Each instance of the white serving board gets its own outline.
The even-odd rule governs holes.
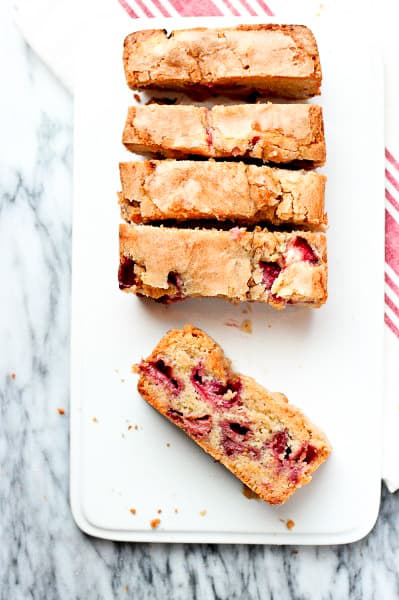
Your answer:
[[[79,45],[75,102],[75,134],[72,335],[71,467],[71,506],[76,523],[87,533],[104,538],[135,541],[318,544],[351,542],[367,534],[377,518],[380,493],[380,416],[383,393],[382,363],[383,317],[383,80],[378,54],[360,28],[340,25],[329,22],[308,23],[318,39],[324,76],[321,102],[324,109],[328,156],[327,185],[329,276],[329,301],[321,310],[290,308],[280,313],[264,305],[253,305],[250,313],[244,314],[248,306],[230,304],[220,300],[192,300],[168,306],[143,301],[119,291],[117,283],[119,213],[115,194],[119,188],[118,161],[137,158],[123,149],[120,141],[128,104],[133,103],[133,94],[125,85],[121,58],[123,37],[133,29],[231,25],[245,21],[235,18],[182,19],[95,23]],[[188,323],[201,327],[221,343],[237,370],[252,376],[268,388],[283,392],[327,433],[334,450],[330,459],[315,475],[312,483],[298,491],[284,506],[276,507],[243,497],[242,484],[145,403],[136,392],[136,376],[131,373],[131,364],[146,356],[167,330]],[[248,334],[225,324],[230,320],[241,321],[251,319],[254,333]],[[148,523],[159,516],[161,525],[153,531]],[[296,522],[292,530],[285,528],[287,518]],[[244,22],[263,22],[259,18]]]

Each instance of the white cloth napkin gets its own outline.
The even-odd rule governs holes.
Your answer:
[[[295,19],[315,16],[326,17],[331,10],[339,10],[344,17],[354,12],[360,27],[364,18],[371,13],[371,3],[361,1],[327,0],[323,3],[313,0],[250,0],[241,3],[236,0],[230,0],[230,7],[221,0],[208,0],[204,3],[193,0],[113,0],[98,3],[93,0],[77,3],[73,11],[68,0],[14,0],[15,20],[27,41],[71,93],[73,92],[73,40],[93,22],[93,16],[114,19],[124,19],[127,23],[133,17],[170,16],[179,15],[182,10],[185,15],[212,14],[239,14],[243,16],[258,15],[295,15]],[[399,54],[399,37],[397,33],[398,0],[383,0],[373,12],[375,36],[380,38],[385,67],[386,212],[385,311],[385,390],[381,390],[381,399],[384,403],[383,459],[382,476],[389,490],[393,492],[399,489],[399,109],[399,78],[397,71],[396,58]],[[204,5],[213,12],[203,13]]]

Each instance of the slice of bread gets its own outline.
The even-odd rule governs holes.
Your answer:
[[[263,95],[302,99],[320,94],[321,72],[318,48],[312,32],[306,26],[292,25],[263,24],[259,25],[244,25],[233,28],[211,29],[201,28],[172,31],[169,36],[165,30],[147,30],[134,32],[126,37],[124,44],[124,65],[127,84],[133,89],[161,88],[183,90],[188,92],[227,93],[244,96],[255,91]]]
[[[203,331],[189,325],[182,330],[171,330],[161,340],[149,357],[136,366],[139,376],[138,389],[143,398],[164,416],[178,426],[204,450],[227,468],[265,501],[271,504],[283,504],[301,486],[310,482],[312,474],[329,456],[331,448],[324,434],[305,417],[302,412],[290,404],[283,394],[268,391],[251,378],[234,372],[221,347]]]
[[[324,164],[326,155],[322,109],[317,104],[261,104],[221,105],[214,106],[210,109],[191,105],[165,105],[153,104],[142,106],[133,106],[129,108],[122,139],[127,149],[137,153],[156,153],[169,158],[182,158],[195,155],[214,158],[248,157],[278,164],[294,163],[301,166],[320,166]]]
[[[239,224],[251,224],[266,222],[275,225],[288,225],[312,230],[325,229],[327,219],[324,209],[325,176],[311,171],[293,171],[233,162],[155,160],[120,163],[120,173],[122,189],[120,196],[121,217],[128,222],[143,223],[166,220],[186,221],[190,220],[215,219],[222,221],[232,221]]]
[[[225,231],[213,229],[188,229],[120,224],[120,250],[119,283],[121,289],[141,296],[145,296],[167,303],[191,297],[219,297],[233,301],[255,301],[267,303],[278,309],[284,308],[288,304],[300,304],[317,308],[327,300],[327,268],[326,239],[323,233],[305,232],[271,232],[263,229],[249,232],[244,229],[235,228]]]

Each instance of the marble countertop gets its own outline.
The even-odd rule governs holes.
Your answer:
[[[372,533],[362,542],[340,547],[284,547],[132,544],[107,542],[86,537],[74,524],[69,507],[68,488],[68,429],[72,176],[72,99],[26,45],[12,24],[10,7],[4,1],[0,6],[0,24],[2,85],[0,119],[2,142],[0,176],[0,341],[0,598],[6,600],[32,598],[41,600],[134,598],[139,599],[255,599],[362,599],[399,597],[399,495],[391,495],[383,488],[380,517]]]

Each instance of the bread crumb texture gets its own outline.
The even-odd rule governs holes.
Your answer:
[[[293,520],[289,519],[288,521],[287,519],[286,525],[287,529],[291,530],[295,525],[295,522]]]
[[[150,525],[152,529],[155,529],[160,525],[161,521],[159,518],[154,518],[154,519],[150,521]]]

